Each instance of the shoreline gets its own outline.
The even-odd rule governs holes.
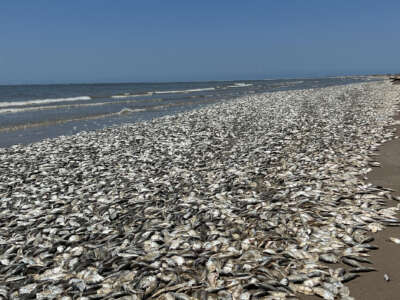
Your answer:
[[[382,231],[371,234],[374,238],[373,244],[379,247],[379,249],[371,251],[368,259],[372,261],[372,265],[377,271],[365,273],[361,276],[347,283],[350,290],[350,296],[355,299],[370,300],[390,300],[397,299],[400,294],[400,245],[396,244],[389,240],[390,237],[400,238],[400,227],[395,226],[393,227],[387,227]],[[379,162],[381,166],[372,168],[371,172],[365,175],[364,180],[377,186],[393,190],[393,196],[400,196],[400,124],[385,126],[389,129],[395,129],[395,133],[393,138],[379,146],[373,157],[375,161]],[[400,202],[393,199],[386,199],[387,203],[387,207],[400,207]],[[317,300],[322,298],[315,296],[308,296],[302,295],[299,299],[310,300]],[[400,121],[400,109],[392,117],[394,121]],[[336,267],[348,268],[345,264],[340,264]],[[388,275],[389,281],[385,280],[384,275]],[[400,105],[400,98],[397,104]]]
[[[148,86],[135,86],[127,85],[123,90],[107,86],[69,86],[62,92],[55,89],[54,93],[59,93],[57,97],[48,94],[48,89],[44,86],[40,88],[36,87],[34,95],[29,98],[30,92],[20,87],[6,91],[5,98],[9,98],[6,102],[0,98],[0,147],[9,147],[15,144],[27,144],[62,135],[72,135],[82,131],[97,130],[112,126],[119,126],[125,123],[133,123],[156,118],[167,114],[172,115],[181,111],[187,111],[208,105],[225,101],[230,101],[241,96],[281,90],[304,89],[315,87],[321,87],[360,82],[370,82],[374,80],[368,77],[360,78],[349,77],[344,79],[325,78],[321,79],[279,81],[263,82],[265,81],[249,82],[240,84],[236,82],[226,83],[224,88],[220,83],[193,83],[185,86],[181,84],[169,85],[163,87],[158,85]],[[118,95],[135,93],[135,95],[141,91],[145,93],[149,89],[158,90],[165,94],[157,94],[152,92],[153,96],[148,95],[144,97],[123,96],[131,99],[119,98],[109,98]],[[27,93],[23,100],[18,95]],[[184,88],[185,94],[181,92]]]
[[[371,252],[371,259],[378,272],[371,272],[349,284],[351,294],[356,299],[371,300],[375,299],[386,300],[390,300],[397,299],[400,294],[400,245],[394,243],[389,240],[390,237],[400,238],[400,227],[387,227],[381,232],[374,235],[375,239],[374,243],[380,248]],[[400,125],[392,125],[388,128],[396,128],[395,138],[385,143],[379,147],[377,161],[381,163],[381,167],[375,168],[367,175],[368,181],[376,185],[395,190],[394,195],[400,196]],[[399,206],[400,201],[391,200],[387,199],[388,207],[393,206]],[[398,121],[400,118],[400,112],[392,118]],[[384,274],[388,275],[390,279],[388,282],[384,280]]]
[[[392,94],[398,96],[400,91],[383,82],[376,82],[248,96],[232,101],[143,123],[91,132],[0,150],[0,281],[5,282],[0,291],[7,295],[28,297],[34,294],[60,296],[129,296],[131,300],[162,295],[159,299],[198,297],[227,297],[230,293],[247,300],[252,296],[273,296],[277,299],[306,289],[308,293],[326,294],[327,299],[348,295],[349,288],[341,283],[347,273],[337,272],[337,265],[322,265],[327,261],[336,262],[344,256],[362,257],[368,247],[361,242],[372,218],[375,225],[400,223],[391,210],[383,210],[386,191],[366,184],[359,179],[370,170],[371,160],[367,157],[391,135],[385,127],[394,111]],[[310,290],[301,284],[306,282],[315,286]]]

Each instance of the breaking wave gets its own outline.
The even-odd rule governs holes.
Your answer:
[[[92,98],[88,96],[81,96],[77,97],[62,98],[46,99],[41,99],[24,101],[4,102],[0,102],[0,107],[22,106],[51,103],[60,102],[78,101],[83,100],[91,100]]]
[[[186,93],[193,92],[208,91],[215,90],[215,88],[214,87],[210,87],[208,88],[191,89],[179,90],[173,90],[159,91],[155,91],[154,94],[162,94],[179,93]]]
[[[123,93],[125,94],[115,95],[111,96],[111,98],[117,98],[115,99],[121,98],[138,97],[150,96],[153,95],[153,92],[146,92],[148,93],[137,94]]]
[[[90,107],[109,105],[128,103],[134,103],[138,101],[136,100],[124,100],[126,101],[110,102],[86,103],[74,104],[49,105],[45,106],[37,106],[17,108],[11,107],[4,108],[0,109],[0,114],[11,113],[18,113],[30,111],[47,110],[63,109],[68,108]]]
[[[146,109],[135,109],[123,108],[123,109],[115,114],[120,115],[124,115],[133,113],[137,112],[146,111]]]
[[[235,88],[246,87],[251,86],[254,84],[242,83],[235,83],[232,85],[228,85],[227,87]]]

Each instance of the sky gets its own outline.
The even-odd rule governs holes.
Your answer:
[[[392,73],[400,72],[400,1],[338,0],[332,1],[310,0],[265,0],[239,1],[149,0],[137,1],[71,0],[67,1],[19,0],[17,1],[0,1],[0,84],[51,83],[178,81],[256,79],[299,77],[314,77],[359,74]]]

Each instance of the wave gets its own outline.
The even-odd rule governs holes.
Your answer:
[[[92,120],[110,117],[115,117],[142,112],[148,112],[161,110],[169,108],[182,106],[182,103],[174,103],[172,104],[151,106],[151,107],[132,109],[128,108],[124,108],[118,112],[114,112],[102,113],[72,118],[66,119],[53,120],[36,122],[24,124],[20,124],[14,125],[7,127],[0,127],[0,132],[7,132],[20,130],[24,130],[30,128],[60,124],[76,121]],[[187,101],[183,106],[198,104],[197,101]],[[131,102],[129,101],[123,101],[126,102]]]
[[[146,111],[146,109],[135,109],[123,108],[122,110],[116,113],[116,114],[120,115],[124,115],[133,113],[137,112]]]
[[[146,92],[148,93],[137,94],[133,94],[127,93],[119,95],[114,95],[110,97],[112,98],[122,98],[139,97],[149,96],[153,95],[153,92]]]
[[[251,86],[254,84],[244,83],[235,83],[233,85],[229,85],[226,87],[236,88],[238,88]]]
[[[53,120],[36,122],[31,123],[14,125],[9,127],[0,127],[0,132],[7,132],[20,130],[24,130],[29,128],[33,128],[37,127],[54,125],[58,124],[62,124],[76,121],[80,121],[93,120],[116,116],[121,116],[139,112],[155,110],[161,109],[170,106],[175,106],[173,105],[158,105],[160,106],[155,106],[148,109],[141,108],[139,109],[134,109],[124,108],[117,112],[104,113],[78,117],[66,119]]]
[[[37,122],[25,124],[13,125],[14,126],[0,128],[0,132],[7,132],[21,130],[25,130],[25,129],[52,125],[61,124],[77,121],[94,120],[109,117],[133,113],[137,112],[144,111],[144,109],[137,109],[133,110],[125,108],[118,112],[98,114],[87,116],[78,117],[67,119],[53,120]]]
[[[168,90],[152,91],[143,93],[135,94],[126,93],[122,94],[107,96],[95,97],[97,96],[84,96],[61,98],[35,99],[34,100],[20,101],[4,102],[0,101],[0,108],[8,108],[8,111],[0,110],[0,113],[11,112],[18,112],[18,110],[12,108],[14,107],[46,104],[50,104],[60,102],[71,102],[76,101],[91,100],[95,98],[110,98],[117,99],[121,98],[142,97],[151,96],[155,94],[169,94],[186,93],[208,91],[212,91],[217,89],[214,87],[209,87],[205,88],[201,88],[178,90]],[[233,83],[235,84],[226,87],[243,87],[250,86],[253,84],[239,83]]]
[[[60,102],[78,101],[83,100],[89,100],[93,99],[89,96],[81,96],[77,97],[61,98],[45,99],[41,99],[24,101],[4,102],[0,102],[0,107],[21,106],[33,105],[38,104],[42,104]]]
[[[305,82],[303,81],[291,81],[293,82],[288,82],[285,84],[290,85],[295,85],[300,84]]]
[[[193,92],[208,91],[215,90],[215,88],[214,87],[211,87],[207,88],[201,88],[195,89],[177,90],[173,90],[159,91],[155,91],[154,94],[162,94],[179,93],[186,93]]]
[[[207,88],[191,89],[185,90],[185,92],[193,92],[204,91],[208,91],[215,90],[215,88],[213,87],[209,87],[211,88]]]
[[[170,90],[152,91],[144,93],[135,94],[127,93],[115,95],[112,95],[111,98],[117,98],[115,99],[121,98],[140,97],[151,96],[154,94],[169,94],[186,93],[195,92],[208,91],[215,90],[215,88],[213,87],[210,87],[206,88],[191,89],[179,90]]]
[[[0,109],[0,114],[11,113],[18,113],[31,111],[44,110],[60,109],[65,108],[72,108],[87,107],[91,107],[109,105],[128,103],[135,103],[139,101],[137,100],[124,100],[126,101],[110,102],[86,103],[74,104],[66,104],[58,105],[38,106],[19,108],[6,108]],[[157,100],[160,101],[163,99],[153,99],[153,101]]]

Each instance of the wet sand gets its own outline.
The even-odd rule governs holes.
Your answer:
[[[389,238],[394,237],[400,238],[400,227],[388,227],[383,231],[373,234],[375,240],[371,243],[378,246],[380,250],[371,251],[369,259],[374,263],[371,266],[378,270],[376,272],[364,273],[358,278],[346,284],[350,289],[350,295],[356,299],[365,300],[391,300],[400,299],[400,246],[390,241]],[[368,181],[376,185],[395,190],[394,195],[400,196],[400,137],[400,125],[390,126],[396,129],[396,138],[381,145],[378,149],[376,160],[381,163],[381,167],[374,168],[367,176]],[[301,299],[313,300],[322,298],[315,296],[302,296]],[[397,206],[399,202],[392,200],[388,200],[388,206]],[[384,279],[384,274],[388,275],[390,279],[389,282]],[[400,121],[400,114],[393,118]],[[337,265],[346,269],[350,269],[344,265]]]

